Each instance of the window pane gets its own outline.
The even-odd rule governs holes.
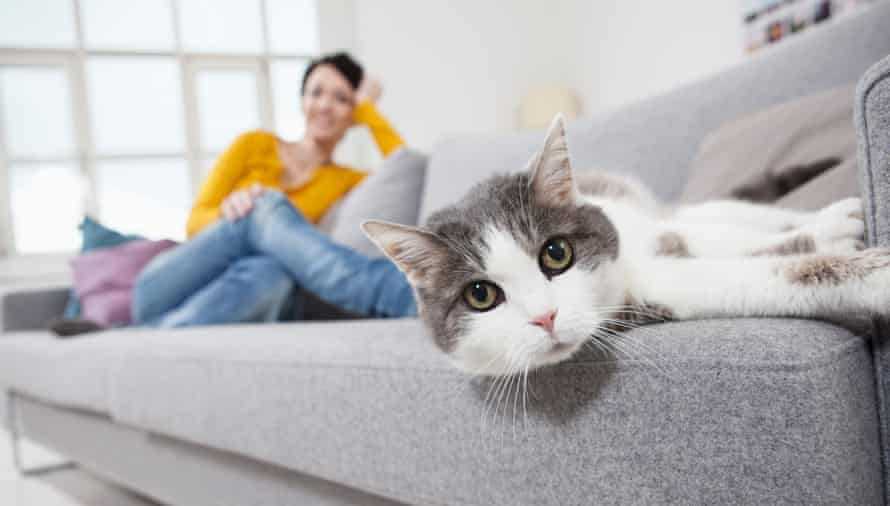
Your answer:
[[[94,127],[95,144],[99,155],[184,151],[185,145],[182,93],[179,67],[173,58],[135,58],[97,57],[88,61],[87,72],[91,117]]]
[[[76,250],[81,245],[77,227],[84,214],[84,192],[85,184],[75,163],[48,165],[14,165],[10,167],[11,212],[16,248],[19,253],[41,253]]]
[[[76,148],[73,132],[72,107],[68,77],[63,69],[50,67],[1,67],[0,72],[0,102],[4,113],[2,121],[4,139],[10,157],[74,157]]]
[[[112,228],[157,239],[169,238],[180,240],[184,239],[186,222],[191,205],[189,177],[187,165],[183,159],[134,159],[123,161],[102,161],[97,164],[97,194],[101,221]]]
[[[301,109],[300,97],[300,89],[302,77],[307,64],[306,60],[294,60],[276,60],[272,62],[270,71],[275,111],[276,132],[283,138],[291,141],[299,139],[304,134],[305,122]]]
[[[256,0],[184,0],[178,2],[181,25],[181,33],[185,51],[208,52],[262,53],[263,49],[260,9],[260,2]]]
[[[199,120],[201,131],[201,147],[203,151],[217,151],[225,148],[241,133],[258,128],[260,124],[259,120],[256,78],[253,71],[237,69],[202,69],[197,72],[196,82],[198,98]]]
[[[170,0],[80,0],[86,45],[90,48],[144,50],[171,50],[175,49],[171,4]]]
[[[269,29],[270,51],[274,53],[297,53],[309,55],[317,53],[319,49],[318,24],[318,18],[315,0],[266,0],[267,16]]]
[[[3,0],[0,9],[0,46],[29,47],[74,47],[76,43],[73,12],[73,6],[71,0]]]

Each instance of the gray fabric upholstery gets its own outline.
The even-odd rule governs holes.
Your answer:
[[[14,285],[5,287],[0,286],[0,333],[24,330],[45,329],[50,321],[61,316],[68,299],[69,287],[49,287],[43,286],[23,287]]]
[[[5,334],[0,339],[0,389],[13,388],[60,405],[104,413],[111,412],[110,397],[112,367],[117,363],[121,354],[129,350],[131,341],[138,336],[150,339],[150,331],[106,332],[65,339],[56,338],[45,331],[28,331]]]
[[[380,256],[381,252],[364,234],[360,227],[362,222],[371,218],[412,225],[417,224],[421,192],[426,174],[427,156],[403,146],[386,158],[380,168],[371,174],[357,187],[347,195],[339,206],[330,234],[334,240],[369,256]]]
[[[652,358],[664,372],[631,360],[614,362],[591,356],[533,375],[527,418],[512,396],[486,415],[484,404],[488,381],[472,380],[452,369],[415,320],[382,321],[266,327],[232,327],[169,332],[152,339],[133,340],[116,373],[113,417],[121,423],[247,456],[407,502],[426,504],[557,504],[595,502],[605,504],[881,504],[881,482],[874,386],[867,343],[843,329],[814,321],[737,319],[665,324],[634,334],[654,350]]]
[[[20,426],[26,437],[38,441],[71,458],[94,473],[122,484],[169,505],[201,506],[290,505],[335,506],[391,506],[397,503],[336,484],[228,453],[190,444],[115,424],[106,417],[63,409],[29,399],[17,398],[16,405]]]
[[[689,165],[703,138],[725,122],[741,115],[858,80],[867,68],[890,52],[890,2],[881,1],[848,16],[843,21],[789,40],[744,64],[661,96],[654,97],[630,106],[573,122],[567,128],[570,153],[577,168],[596,168],[628,172],[649,183],[661,198],[672,201],[678,198],[685,184]],[[469,186],[493,173],[521,169],[529,154],[543,143],[543,131],[529,133],[453,139],[437,145],[432,152],[422,204],[421,219],[460,196]]]
[[[858,138],[858,152],[861,186],[863,190],[867,237],[870,246],[890,247],[890,56],[873,66],[859,82],[854,112]],[[886,478],[890,464],[890,320],[876,321],[875,338],[873,343],[874,365],[881,412],[881,428],[885,477],[885,497],[890,498],[890,479]]]

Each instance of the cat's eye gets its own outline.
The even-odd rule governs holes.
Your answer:
[[[545,274],[552,276],[560,274],[572,266],[574,260],[572,247],[568,240],[561,238],[550,238],[544,245],[540,254],[540,265]]]
[[[465,288],[463,296],[465,300],[472,309],[479,311],[486,311],[492,309],[499,303],[501,298],[499,288],[492,283],[485,281],[473,281]]]

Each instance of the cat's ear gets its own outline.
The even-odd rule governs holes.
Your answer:
[[[575,205],[579,194],[573,174],[568,152],[564,122],[562,117],[559,113],[554,119],[548,131],[543,150],[530,161],[529,167],[530,185],[532,186],[536,202],[543,207],[565,207]]]
[[[447,247],[435,234],[419,228],[375,220],[368,220],[361,224],[362,229],[371,241],[405,273],[409,281],[416,287],[421,288],[430,286],[439,269],[444,265],[443,257],[447,252]]]

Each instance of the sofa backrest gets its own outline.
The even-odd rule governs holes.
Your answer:
[[[890,1],[885,0],[783,42],[746,62],[715,75],[665,94],[595,116],[580,119],[569,124],[567,131],[570,152],[576,169],[597,168],[630,173],[651,185],[659,196],[668,201],[678,198],[685,185],[688,167],[704,137],[723,123],[746,113],[858,80],[868,67],[890,53]],[[437,209],[454,201],[476,183],[494,173],[521,171],[530,157],[543,144],[543,131],[447,139],[435,146],[431,156],[421,208],[421,221]]]

